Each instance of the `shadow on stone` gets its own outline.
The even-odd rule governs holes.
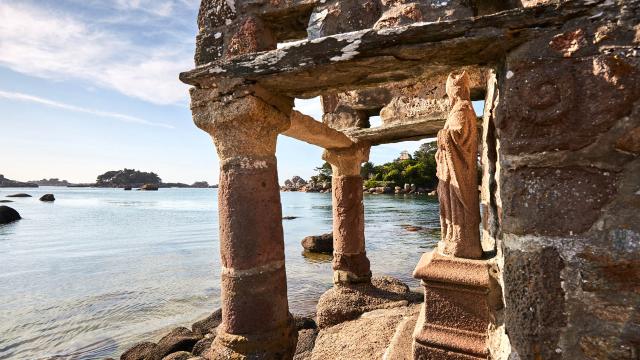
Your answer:
[[[222,321],[222,313],[221,309],[216,309],[212,314],[207,317],[192,324],[192,331],[195,335],[200,336],[205,336],[206,334],[215,333],[215,330]]]
[[[373,277],[370,284],[365,283],[335,286],[323,294],[320,298],[317,307],[317,320],[318,326],[322,329],[359,317],[363,313],[378,309],[392,308],[401,306],[405,306],[416,299],[416,295],[410,292],[408,286],[397,279],[390,277]]]

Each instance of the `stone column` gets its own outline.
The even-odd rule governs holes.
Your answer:
[[[248,91],[239,91],[242,95],[228,99],[219,95],[225,92],[214,89],[192,89],[192,109],[195,124],[212,136],[220,159],[219,202],[220,246],[222,265],[222,283],[221,292],[223,320],[211,349],[211,359],[243,359],[250,358],[273,359],[291,359],[295,350],[297,336],[288,307],[281,208],[275,152],[277,135],[289,128],[289,116],[263,100],[265,94],[256,95]],[[291,111],[292,100],[286,99],[277,103],[286,111]]]
[[[365,247],[364,226],[363,180],[360,174],[361,163],[368,161],[370,144],[357,144],[349,148],[325,150],[322,158],[331,164],[333,172],[332,179],[333,231],[334,256],[333,260],[334,284],[341,284],[367,282],[371,281],[370,263],[366,255]]]

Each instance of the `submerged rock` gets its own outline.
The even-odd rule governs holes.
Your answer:
[[[55,198],[53,194],[45,194],[38,200],[45,202],[51,202],[55,201]]]
[[[19,193],[15,194],[5,196],[7,197],[14,198],[19,198],[32,197],[31,195],[24,193]]]
[[[304,238],[301,243],[303,247],[306,251],[317,253],[333,253],[333,233],[327,233],[322,235],[314,236],[309,236]]]
[[[0,203],[11,203],[14,201],[10,200],[0,200]]]
[[[5,224],[7,224],[21,219],[21,217],[19,213],[14,209],[10,207],[6,206],[0,206],[0,225]]]
[[[414,232],[423,230],[423,228],[419,226],[417,226],[405,224],[401,226],[407,231]]]
[[[299,217],[295,216],[283,216],[282,219],[285,220],[291,220],[296,219]]]

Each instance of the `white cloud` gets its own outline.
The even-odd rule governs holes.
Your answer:
[[[147,0],[116,0],[115,4],[119,9],[124,10],[139,10],[151,13],[158,16],[165,17],[170,16],[173,12],[174,3],[171,1]]]
[[[157,104],[171,104],[184,102],[187,98],[187,86],[179,82],[178,73],[192,67],[192,38],[181,42],[160,44],[146,43],[133,43],[131,34],[110,31],[82,21],[67,14],[48,11],[28,5],[5,2],[0,4],[0,66],[5,66],[15,71],[34,76],[59,80],[78,79],[86,81],[93,85],[116,90],[128,96],[134,97]],[[117,0],[123,6],[144,8],[159,15],[171,12],[173,6],[171,2],[156,1],[152,7],[149,0]]]
[[[295,104],[294,109],[297,110],[306,115],[308,115],[319,121],[323,121],[322,120],[323,111],[321,102],[320,97],[317,97],[309,99],[295,99]]]
[[[11,100],[35,103],[64,110],[89,114],[101,117],[105,117],[131,123],[168,128],[175,128],[172,126],[167,124],[151,122],[138,117],[119,113],[103,111],[99,110],[81,107],[35,96],[27,94],[0,90],[0,98],[3,98]]]

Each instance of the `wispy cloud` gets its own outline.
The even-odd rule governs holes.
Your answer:
[[[81,16],[31,5],[26,2],[3,1],[0,5],[0,65],[28,75],[59,80],[80,79],[92,85],[115,90],[125,95],[158,104],[172,104],[185,102],[187,98],[187,87],[178,81],[178,73],[193,66],[192,55],[194,34],[180,33],[175,37],[164,37],[165,41],[151,41],[140,38],[135,30],[108,27],[96,18],[85,19]],[[174,2],[168,1],[133,0],[117,0],[115,4],[124,14],[129,9],[138,9],[153,13],[158,17],[167,16],[174,10]],[[158,22],[158,29],[162,28]]]
[[[144,125],[162,127],[171,129],[175,127],[167,124],[152,122],[141,118],[125,114],[104,111],[72,105],[44,98],[22,93],[14,92],[9,92],[0,90],[0,98],[16,101],[29,102],[75,112],[88,114],[101,117],[110,118],[124,122],[133,123]]]
[[[170,16],[173,12],[174,3],[171,1],[149,0],[115,0],[115,5],[124,10],[143,10],[158,16],[165,17]]]

